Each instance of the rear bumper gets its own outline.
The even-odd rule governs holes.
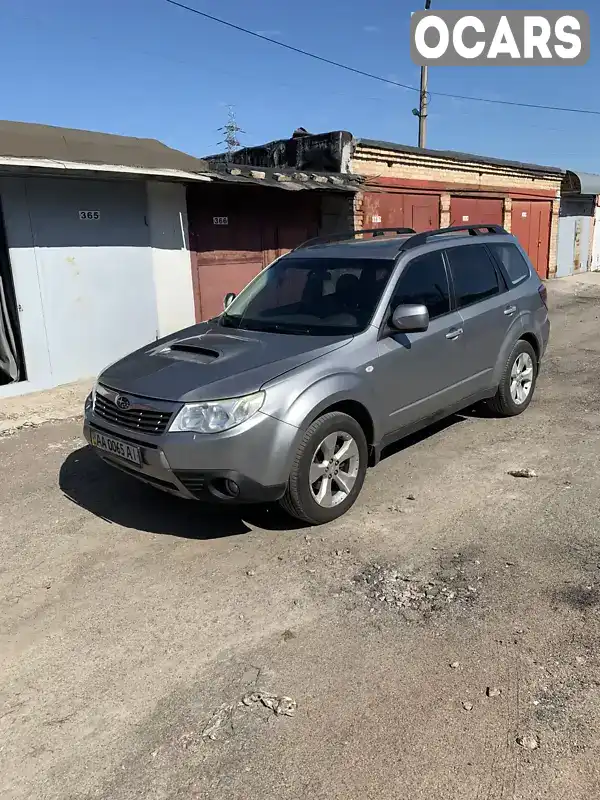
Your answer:
[[[542,327],[541,334],[541,343],[540,360],[544,355],[546,351],[548,345],[550,334],[550,321],[548,317]]]
[[[259,412],[248,422],[222,434],[167,433],[161,436],[142,435],[95,418],[92,411],[86,411],[83,434],[91,446],[91,430],[94,429],[140,448],[141,467],[93,447],[94,452],[107,463],[136,478],[166,492],[182,497],[220,503],[257,503],[274,501],[283,496],[301,432],[296,428]]]

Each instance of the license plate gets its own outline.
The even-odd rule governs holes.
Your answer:
[[[140,466],[142,465],[141,450],[137,447],[109,436],[107,436],[97,431],[91,431],[91,442],[93,446],[109,454],[123,459]]]

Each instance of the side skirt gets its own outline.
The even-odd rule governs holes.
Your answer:
[[[370,461],[369,466],[375,466],[379,463],[383,449],[394,443],[415,433],[439,421],[449,417],[477,403],[494,396],[496,389],[479,392],[462,400],[458,403],[408,425],[401,428],[388,434],[378,443],[373,445],[370,452]]]

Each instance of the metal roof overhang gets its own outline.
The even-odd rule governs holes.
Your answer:
[[[583,195],[600,195],[600,175],[569,170],[567,171],[563,187],[564,192],[569,194],[576,193]]]
[[[106,164],[62,161],[50,159],[28,158],[19,158],[7,156],[0,156],[0,174],[5,175],[31,174],[46,175],[64,175],[84,177],[95,176],[152,179],[178,181],[194,181],[209,182],[213,179],[205,173],[198,173],[175,169],[167,169],[127,166],[115,164]]]

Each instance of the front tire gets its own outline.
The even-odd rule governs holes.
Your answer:
[[[488,407],[495,415],[504,417],[515,416],[524,412],[531,402],[535,389],[538,372],[538,361],[536,353],[531,344],[524,340],[519,340],[515,345],[508,358],[504,368],[496,395],[487,402]]]
[[[280,503],[287,513],[309,524],[316,525],[327,523],[345,514],[355,502],[362,488],[367,470],[368,450],[366,439],[363,429],[353,417],[339,412],[330,412],[317,419],[307,430],[298,449],[289,478],[285,494]]]

